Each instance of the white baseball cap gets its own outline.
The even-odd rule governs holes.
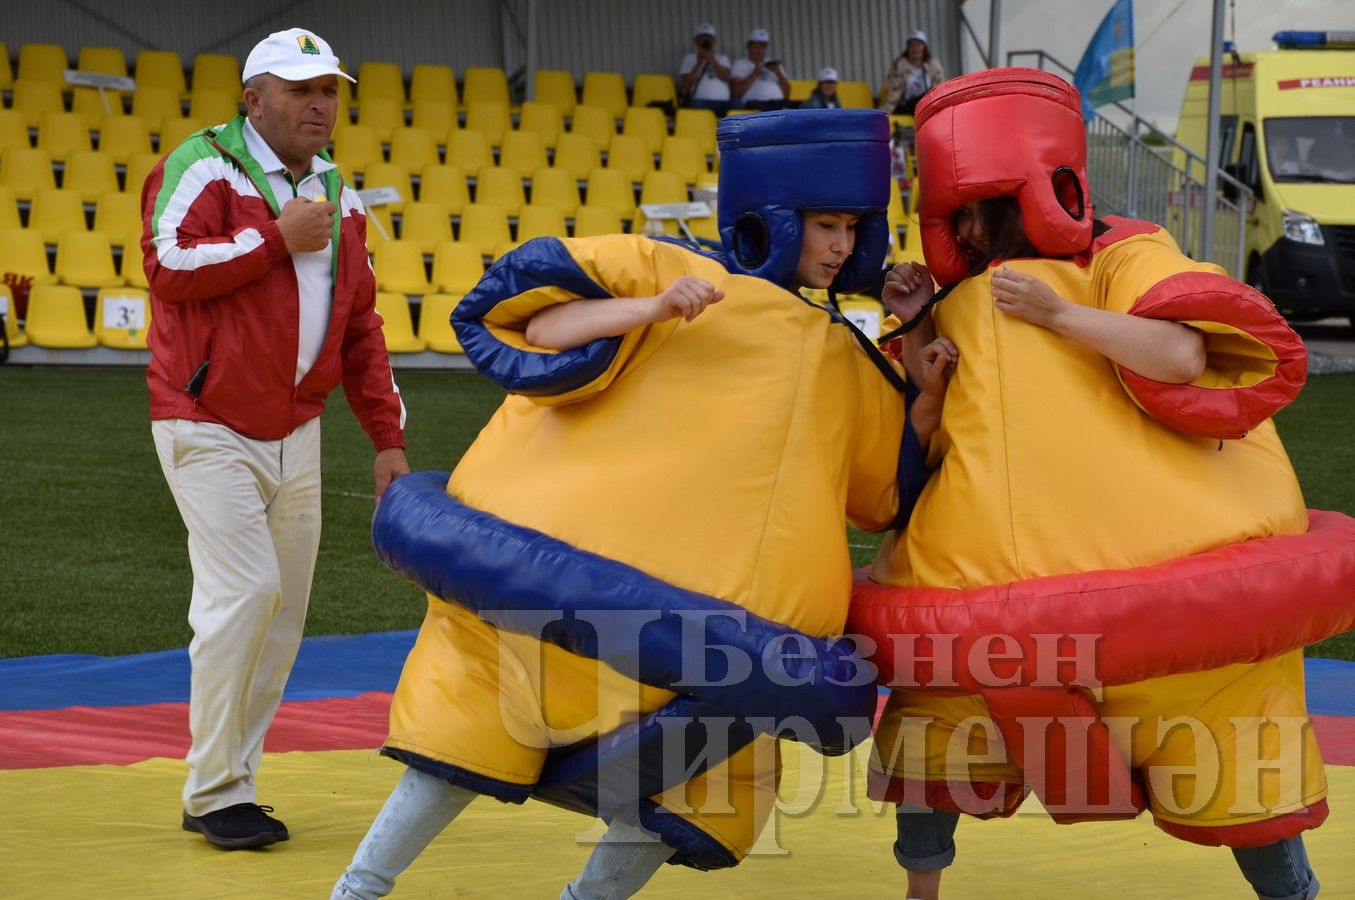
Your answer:
[[[817,79],[820,82],[837,82],[839,79],[837,69],[830,67],[825,67],[818,72]]]
[[[754,28],[748,36],[748,42],[765,43],[770,43],[769,32],[764,28]]]
[[[716,28],[709,22],[698,25],[693,36],[700,36],[705,35],[713,38],[717,37]]]
[[[337,75],[355,83],[357,81],[339,68],[339,60],[333,53],[329,44],[318,36],[304,29],[294,28],[271,34],[257,44],[249,54],[242,72],[242,80],[247,81],[257,75],[267,73],[288,81],[303,81],[326,75]]]
[[[926,33],[921,30],[914,30],[909,33],[907,41],[918,40],[924,44],[928,44],[928,39]]]

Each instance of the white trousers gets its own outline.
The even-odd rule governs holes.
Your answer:
[[[188,532],[188,551],[194,580],[188,619],[194,635],[189,650],[191,666],[189,775],[182,794],[185,810],[196,817],[233,804],[256,801],[255,776],[262,756],[264,736],[278,708],[301,641],[321,529],[320,423],[315,417],[280,441],[260,441],[243,437],[225,426],[186,420],[152,421],[152,431],[162,469]]]

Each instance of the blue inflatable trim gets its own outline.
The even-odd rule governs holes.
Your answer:
[[[546,287],[560,287],[582,299],[602,299],[613,295],[583,272],[558,238],[534,238],[492,264],[475,288],[456,305],[450,320],[464,352],[478,371],[508,392],[531,396],[546,396],[564,394],[584,386],[602,375],[613,361],[622,341],[620,337],[598,339],[574,349],[556,353],[536,352],[514,348],[495,337],[482,321],[497,305],[529,291]]]

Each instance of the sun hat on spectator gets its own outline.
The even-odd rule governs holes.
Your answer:
[[[909,33],[907,40],[910,41],[915,40],[919,41],[925,45],[929,43],[926,33],[921,30],[914,30]]]
[[[693,36],[709,36],[713,38],[717,37],[716,28],[709,22],[698,25]]]
[[[769,32],[764,28],[755,28],[750,33],[747,40],[751,43],[770,43]]]
[[[333,53],[329,44],[315,34],[304,29],[294,28],[273,33],[258,43],[249,54],[242,72],[242,81],[247,81],[260,74],[268,73],[288,81],[303,81],[326,75],[337,75],[355,83],[357,81],[339,68],[339,59]]]
[[[817,75],[817,81],[822,82],[837,82],[839,79],[837,70],[831,66],[820,69]]]

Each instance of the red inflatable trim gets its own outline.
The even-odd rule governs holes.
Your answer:
[[[1150,415],[1178,432],[1218,439],[1238,439],[1294,400],[1306,380],[1307,358],[1303,342],[1265,296],[1248,286],[1221,275],[1205,272],[1183,272],[1161,280],[1146,292],[1128,312],[1146,318],[1177,321],[1192,320],[1218,322],[1237,327],[1272,349],[1278,361],[1273,375],[1250,387],[1223,389],[1157,382],[1123,367],[1117,367],[1126,386]]]
[[[1181,840],[1206,846],[1226,846],[1232,848],[1260,847],[1296,836],[1307,830],[1319,827],[1329,815],[1328,802],[1324,799],[1299,811],[1248,824],[1210,827],[1186,825],[1154,818],[1155,824],[1164,832]]]
[[[1015,813],[1029,791],[1023,784],[1011,782],[977,782],[973,783],[910,779],[892,776],[872,769],[867,774],[868,795],[872,800],[894,803],[902,803],[950,812],[966,814],[980,819],[1007,818]]]
[[[1147,567],[1078,573],[977,588],[896,588],[869,582],[855,582],[846,632],[871,638],[877,645],[873,658],[880,684],[960,689],[974,694],[995,687],[1095,686],[1132,683],[1149,678],[1271,658],[1355,627],[1355,519],[1334,512],[1309,510],[1309,533],[1260,538]],[[985,664],[978,672],[969,664],[976,658]],[[1164,639],[1164,622],[1169,622],[1170,639]]]

